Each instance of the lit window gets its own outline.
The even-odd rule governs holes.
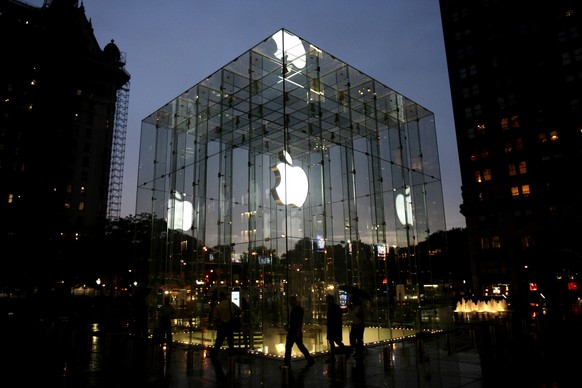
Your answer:
[[[12,203],[14,199],[14,195],[13,194],[9,194],[8,197],[8,203]]]
[[[84,201],[80,201],[78,206],[78,210],[81,211],[85,210],[84,209]]]
[[[523,249],[525,249],[533,247],[533,237],[531,236],[523,236],[521,239],[522,250]]]
[[[481,237],[481,247],[482,249],[486,249],[490,248],[490,243],[489,239],[485,237]]]
[[[480,171],[476,171],[474,174],[476,182],[482,182],[481,174]]]
[[[524,196],[528,196],[530,193],[530,189],[529,185],[525,184],[527,185],[522,185],[521,189]]]
[[[519,170],[520,174],[526,174],[527,172],[527,170],[526,161],[521,161],[519,164]]]
[[[544,143],[547,142],[547,138],[545,133],[542,133],[538,134],[538,140],[540,143]]]
[[[475,96],[479,95],[479,85],[477,84],[473,84],[471,90],[472,88],[472,94]]]
[[[519,188],[515,186],[513,187],[511,187],[511,191],[512,197],[517,198],[519,197]]]
[[[482,124],[477,124],[477,128],[480,134],[484,134],[485,132],[486,127],[485,124],[480,123]]]
[[[508,170],[509,176],[515,176],[517,173],[515,164],[512,163],[508,165]]]
[[[517,116],[512,116],[511,120],[511,124],[512,128],[519,128],[520,126],[519,121],[519,117]]]
[[[66,192],[68,193],[72,193],[72,186],[71,184],[67,184],[66,188]]]
[[[70,209],[71,207],[71,205],[70,200],[66,200],[64,204],[65,209]]]
[[[557,131],[551,131],[550,133],[550,137],[551,141],[553,141],[554,142],[559,140],[558,133]]]
[[[470,160],[473,161],[477,161],[478,159],[478,157],[476,153],[472,153],[470,157]]]
[[[483,172],[484,180],[489,181],[493,178],[492,177],[491,169],[485,169]]]
[[[81,186],[80,189],[80,194],[82,194],[82,195],[86,193],[86,189],[85,186]]]
[[[518,150],[523,150],[523,142],[522,138],[516,138],[515,141],[515,149]]]
[[[492,248],[501,248],[501,240],[499,236],[493,236],[492,239],[491,244]]]
[[[508,130],[509,128],[509,122],[508,118],[502,118],[501,121],[501,128],[504,130]]]
[[[513,149],[512,146],[511,142],[507,142],[509,143],[506,143],[504,149],[505,153],[511,153]]]

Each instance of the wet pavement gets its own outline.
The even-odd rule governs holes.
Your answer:
[[[69,353],[47,347],[41,348],[28,347],[20,350],[18,355],[10,360],[11,367],[6,372],[19,382],[15,386],[86,387],[204,387],[219,386],[256,387],[260,386],[277,387],[281,386],[298,387],[323,385],[333,387],[480,387],[481,374],[479,357],[467,342],[464,350],[449,352],[444,338],[431,340],[424,345],[425,353],[419,363],[418,344],[414,341],[405,341],[386,346],[367,347],[364,359],[358,362],[351,357],[344,361],[340,358],[333,364],[325,363],[325,356],[317,356],[315,365],[308,367],[305,358],[294,359],[289,370],[280,367],[283,360],[260,355],[248,355],[242,350],[230,357],[224,349],[217,359],[207,358],[205,349],[177,345],[170,347],[145,341],[137,341],[126,335],[109,335],[105,338],[91,337],[74,339]]]
[[[360,363],[350,357],[344,362],[340,359],[334,364],[325,363],[325,355],[316,355],[316,364],[308,368],[304,358],[293,359],[290,370],[280,369],[283,360],[262,355],[250,355],[242,349],[230,357],[224,349],[216,360],[207,359],[205,348],[191,346],[155,344],[150,340],[139,340],[127,332],[96,330],[96,326],[78,325],[66,320],[25,325],[13,324],[2,329],[2,378],[13,383],[2,386],[27,387],[189,387],[313,387],[465,387],[469,388],[496,387],[582,387],[581,368],[582,327],[579,319],[543,323],[498,321],[458,322],[451,332],[426,335],[419,338],[367,347],[364,359]]]

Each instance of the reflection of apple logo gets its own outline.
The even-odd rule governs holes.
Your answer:
[[[396,210],[398,218],[403,225],[410,224],[408,225],[413,225],[413,221],[412,202],[410,194],[410,189],[408,186],[405,190],[405,194],[397,194],[395,201]]]
[[[305,60],[306,51],[300,39],[296,36],[290,34],[284,30],[280,30],[271,37],[275,42],[277,46],[277,50],[274,54],[278,59],[282,60],[285,55],[287,56],[287,61],[293,65],[297,70],[304,68],[306,64],[306,58]],[[285,50],[283,53],[283,46],[285,46]]]
[[[294,167],[292,159],[290,155],[287,151],[281,151],[279,154],[280,163],[271,168],[275,174],[276,182],[275,187],[271,190],[277,204],[282,205],[289,205],[298,208],[302,206],[306,199],[308,191],[308,181],[307,176],[303,169],[297,166]]]
[[[182,195],[174,190],[173,194],[173,198],[170,198],[168,202],[168,226],[172,229],[180,229],[184,231],[187,231],[191,229],[193,218],[193,206],[191,202],[183,200]]]

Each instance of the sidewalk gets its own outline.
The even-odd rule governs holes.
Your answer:
[[[306,362],[303,358],[293,360],[288,374],[281,368],[282,360],[242,352],[229,358],[225,349],[215,361],[206,357],[206,350],[186,347],[181,345],[168,348],[163,345],[137,341],[125,335],[99,337],[78,335],[74,338],[69,351],[61,349],[23,347],[17,352],[21,356],[11,357],[10,368],[2,376],[11,376],[18,382],[15,386],[31,386],[39,384],[52,387],[198,387],[235,386],[239,388],[328,386],[333,387],[466,387],[473,388],[482,387],[479,356],[470,346],[468,336],[455,338],[454,343],[465,348],[452,352],[448,349],[445,337],[435,338],[423,345],[424,350],[423,361],[419,362],[418,344],[414,341],[401,342],[388,346],[369,346],[361,365],[351,357],[343,365],[340,360],[335,365],[325,364],[323,355],[316,357],[316,365],[305,368]]]
[[[6,381],[12,381],[14,386],[41,386],[70,388],[161,387],[235,387],[239,388],[280,387],[388,387],[392,388],[419,387],[471,388],[500,387],[580,387],[579,373],[581,364],[582,327],[579,321],[564,321],[536,327],[524,325],[519,327],[501,323],[482,322],[475,324],[461,324],[451,333],[433,334],[388,345],[368,346],[362,363],[358,365],[353,358],[331,365],[324,362],[325,356],[318,355],[314,366],[308,368],[303,358],[293,360],[288,374],[280,368],[283,360],[260,355],[249,355],[243,351],[229,358],[225,349],[215,361],[207,358],[205,349],[178,345],[169,348],[146,340],[139,341],[127,334],[85,332],[57,325],[21,331],[16,326],[10,331],[2,330],[2,351],[4,355],[0,373]]]

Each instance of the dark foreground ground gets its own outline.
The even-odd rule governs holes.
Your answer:
[[[230,386],[256,388],[261,387],[426,387],[582,387],[582,324],[579,316],[558,317],[533,320],[499,319],[484,321],[460,320],[451,332],[423,336],[418,339],[367,347],[364,360],[360,363],[351,358],[333,365],[325,363],[324,356],[318,356],[315,366],[307,367],[304,359],[294,360],[288,373],[280,369],[281,360],[248,354],[242,350],[230,358],[225,352],[216,360],[207,359],[205,349],[177,345],[168,347],[148,340],[141,340],[114,324],[95,323],[96,316],[81,314],[38,319],[26,314],[9,314],[4,308],[0,335],[2,358],[0,370],[1,386],[10,387],[199,387]]]

